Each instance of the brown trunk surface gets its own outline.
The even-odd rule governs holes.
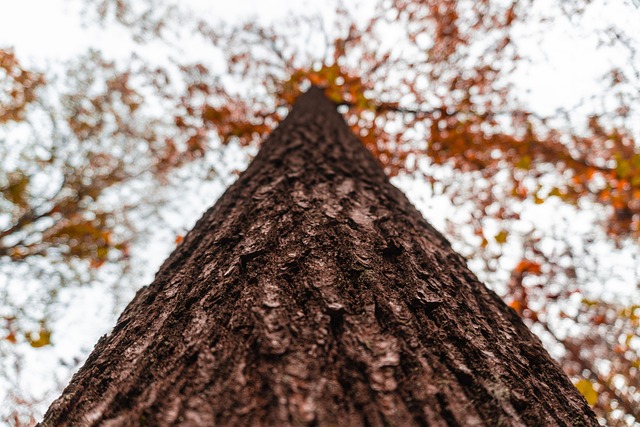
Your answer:
[[[481,426],[593,426],[598,425],[589,406],[532,333],[501,299],[477,280],[443,236],[431,227],[400,191],[390,184],[378,163],[353,134],[320,90],[313,88],[299,99],[289,116],[267,140],[252,164],[195,226],[161,268],[152,284],[139,291],[108,336],[101,338],[90,357],[45,415],[43,426],[211,426],[216,425]]]

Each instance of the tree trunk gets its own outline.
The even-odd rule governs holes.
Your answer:
[[[320,90],[313,88],[299,99],[288,116],[266,141],[253,163],[201,219],[160,269],[153,283],[139,291],[108,336],[101,338],[90,357],[46,414],[42,426],[287,425],[403,426],[598,425],[589,406],[513,310],[477,280],[444,237],[429,225],[398,189],[391,185],[378,163],[353,134]]]

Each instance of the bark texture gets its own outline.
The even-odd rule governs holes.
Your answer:
[[[251,165],[196,225],[161,268],[152,284],[139,291],[108,336],[101,338],[88,360],[46,414],[42,426],[212,426],[216,425],[403,426],[597,426],[589,406],[519,317],[469,271],[463,258],[452,250],[445,238],[431,227],[400,191],[390,184],[378,163],[351,132],[321,90],[313,88],[299,99],[288,117],[268,139]]]

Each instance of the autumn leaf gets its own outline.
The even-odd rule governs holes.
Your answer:
[[[21,121],[24,117],[28,105],[35,101],[38,88],[44,84],[44,80],[42,75],[22,68],[13,51],[0,48],[0,124],[12,121]]]
[[[40,328],[39,332],[35,333],[35,334],[31,332],[27,333],[25,337],[30,345],[35,348],[40,348],[51,344],[51,335],[52,335],[51,331],[47,329],[44,326]]]
[[[522,311],[522,306],[521,302],[517,300],[513,300],[507,305],[519,313]]]
[[[531,166],[531,157],[527,155],[523,155],[515,164],[515,167],[521,169],[528,170]]]
[[[563,197],[563,193],[562,192],[559,188],[555,187],[549,192],[548,196],[555,196],[561,198]]]
[[[631,165],[629,161],[623,159],[619,159],[616,166],[616,173],[620,178],[624,178],[628,176],[630,174],[631,170]]]
[[[13,344],[16,344],[17,342],[17,338],[15,332],[11,331],[5,336],[5,340]]]
[[[541,265],[535,262],[530,261],[523,258],[515,267],[515,271],[519,273],[526,273],[538,275],[541,274]]]
[[[506,243],[508,237],[508,233],[506,230],[502,230],[494,236],[494,238],[497,243],[502,244]]]
[[[14,172],[9,175],[9,185],[4,189],[2,191],[4,197],[15,205],[21,208],[28,206],[28,199],[27,190],[30,180],[28,176],[20,172]]]
[[[101,267],[105,264],[106,260],[104,259],[91,259],[89,263],[90,268],[95,269],[97,269]]]
[[[586,379],[580,379],[575,385],[579,392],[582,394],[589,405],[593,406],[597,403],[598,399],[598,393],[595,389],[593,384],[590,380]]]

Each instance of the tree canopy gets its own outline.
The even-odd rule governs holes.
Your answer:
[[[398,182],[411,178],[426,197],[452,207],[440,221],[442,230],[468,259],[479,276],[495,288],[542,338],[603,421],[632,425],[640,420],[640,336],[639,254],[640,222],[640,152],[637,123],[639,76],[637,50],[640,38],[621,16],[639,16],[638,4],[575,0],[544,8],[530,1],[393,0],[362,2],[358,7],[339,3],[321,12],[294,12],[275,23],[258,17],[229,21],[204,18],[184,4],[156,1],[82,0],[84,21],[128,36],[131,44],[130,55],[114,56],[95,48],[57,66],[33,67],[10,45],[0,46],[0,265],[3,276],[2,355],[19,354],[27,346],[41,352],[65,332],[52,328],[59,311],[61,289],[87,284],[118,283],[115,294],[130,295],[134,287],[142,239],[171,224],[166,210],[175,192],[191,180],[231,180],[235,171],[223,162],[240,153],[249,156],[283,117],[298,94],[312,84],[322,87],[343,113],[354,132]],[[534,47],[546,33],[591,43],[597,70],[581,101],[569,107],[556,100],[551,114],[533,109],[525,87],[535,92],[545,85],[535,74],[544,50]],[[28,391],[16,388],[11,416],[27,422],[33,410]],[[11,383],[21,368],[15,356],[5,378]],[[167,56],[154,58],[153,48]]]

